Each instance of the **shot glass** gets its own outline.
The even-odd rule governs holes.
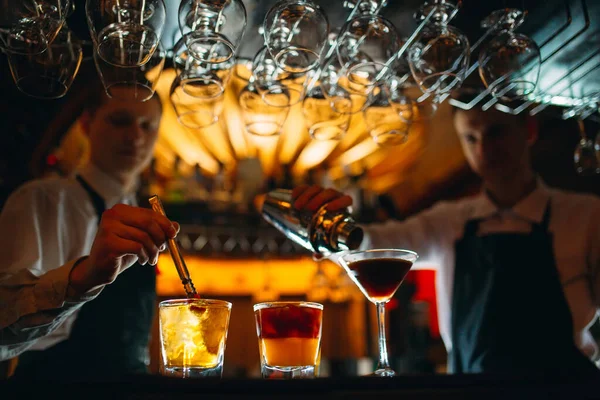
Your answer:
[[[309,302],[266,302],[254,305],[254,309],[259,347],[261,366],[262,378],[275,379],[315,378],[320,351],[322,324],[323,305]]]
[[[175,299],[163,301],[159,305],[159,314],[161,353],[162,364],[160,369],[161,375],[182,378],[221,377],[222,373],[225,347],[232,304],[226,301],[205,299]]]

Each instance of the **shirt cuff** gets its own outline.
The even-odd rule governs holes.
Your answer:
[[[67,303],[82,303],[94,299],[101,292],[103,287],[89,291],[77,297],[71,298],[67,298],[67,291],[69,283],[69,277],[72,270],[78,263],[82,261],[85,257],[78,258],[80,259],[73,260],[62,266],[48,272],[41,277],[34,287],[34,295],[38,310],[43,310],[61,308]]]
[[[87,258],[87,256],[84,256],[67,264],[70,266],[69,271],[67,275],[65,290],[63,298],[68,303],[80,303],[89,301],[95,299],[102,291],[105,285],[99,287],[88,291],[76,297],[69,297],[66,295],[70,281],[70,274],[74,267]]]

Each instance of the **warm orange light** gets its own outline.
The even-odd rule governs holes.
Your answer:
[[[335,162],[342,165],[346,165],[360,160],[366,157],[372,153],[380,149],[380,147],[369,137],[353,147],[348,150],[341,156]]]
[[[337,141],[313,141],[308,142],[299,156],[293,171],[297,173],[314,167],[323,162],[332,151],[334,150],[338,143]]]
[[[290,164],[308,141],[310,140],[303,116],[302,115],[302,104],[297,104],[291,109],[283,129],[279,152],[278,159],[281,164]]]
[[[191,255],[186,255],[185,260],[194,284],[200,296],[221,295],[250,295],[262,292],[266,286],[279,295],[294,295],[306,293],[310,287],[314,275],[316,271],[316,263],[310,258],[261,260],[257,259],[209,259]],[[157,278],[157,293],[162,296],[168,296],[184,294],[183,287],[170,256],[167,251],[159,256],[158,268],[160,272]],[[339,273],[341,267],[325,260],[323,267],[326,274],[333,277]]]

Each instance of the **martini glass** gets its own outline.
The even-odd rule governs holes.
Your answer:
[[[385,324],[385,305],[394,295],[418,257],[417,253],[409,250],[391,249],[373,249],[347,252],[340,257],[339,261],[350,277],[369,301],[377,305],[379,361],[377,368],[373,375],[377,376],[390,377],[396,374],[389,365],[386,341]]]

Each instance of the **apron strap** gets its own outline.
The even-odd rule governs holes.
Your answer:
[[[87,193],[93,205],[95,210],[98,217],[98,224],[100,224],[101,218],[103,213],[106,209],[105,200],[79,175],[77,175],[76,179],[82,187]]]
[[[550,221],[551,207],[551,200],[549,197],[544,213],[543,218],[541,222],[540,227],[546,232],[548,232],[549,225]]]

